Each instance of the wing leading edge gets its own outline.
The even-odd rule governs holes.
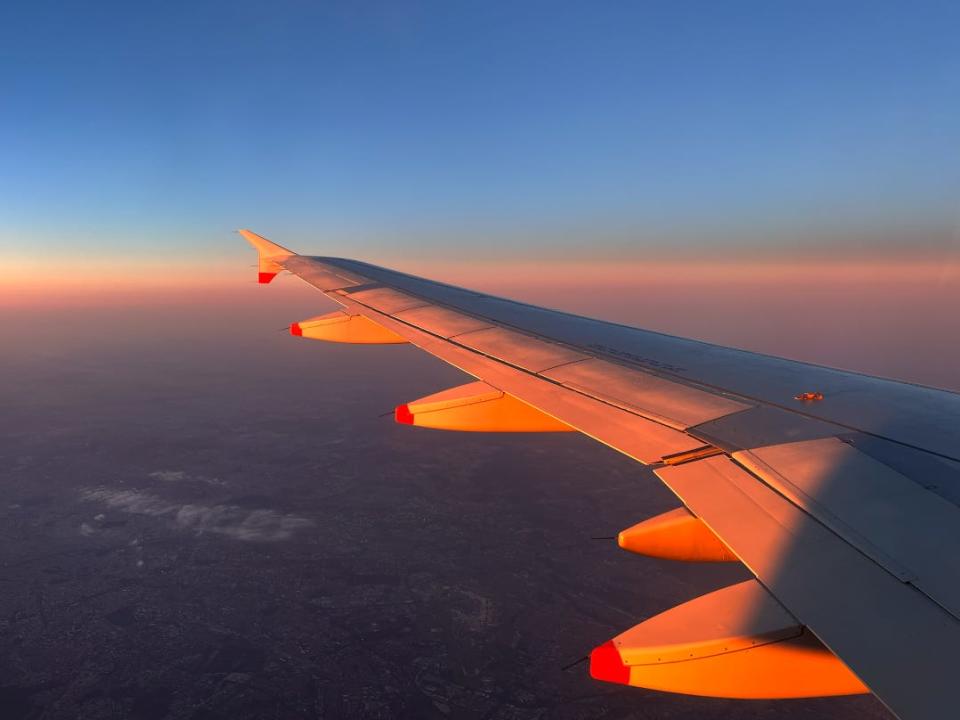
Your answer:
[[[461,430],[481,419],[483,430],[575,429],[649,466],[681,500],[691,520],[658,523],[657,542],[676,558],[703,559],[690,543],[709,534],[713,555],[735,556],[756,575],[756,586],[700,598],[638,625],[594,651],[591,673],[602,679],[688,693],[734,697],[790,697],[872,691],[902,719],[947,717],[955,704],[951,656],[960,642],[960,434],[960,397],[954,393],[736,350],[538,308],[350,260],[300,256],[248,231],[239,231],[259,252],[261,273],[288,270],[343,306],[341,328],[376,326],[395,342],[408,341],[483,382],[406,404],[433,416],[418,423],[398,413],[399,421]],[[705,612],[716,619],[704,625]]]

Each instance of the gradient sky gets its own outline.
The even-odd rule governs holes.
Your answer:
[[[0,261],[5,269],[0,308],[98,301],[182,300],[250,281],[252,254],[230,230],[246,226],[302,252],[348,256],[601,316],[778,351],[741,337],[746,309],[759,318],[758,299],[777,293],[780,305],[818,303],[807,322],[813,329],[840,306],[854,325],[895,296],[908,325],[888,332],[908,332],[912,315],[960,302],[960,5],[951,3],[819,2],[478,3],[308,2],[37,3],[3,3],[0,12]],[[737,332],[728,334],[709,309],[739,312]],[[664,299],[682,297],[691,310],[682,317]],[[600,285],[604,300],[573,294]],[[650,317],[652,292],[665,315]]]
[[[5,255],[54,248],[87,255],[114,251],[160,257],[160,243],[214,249],[230,242],[223,232],[241,226],[331,252],[441,253],[458,259],[481,238],[489,252],[621,255],[674,242],[699,247],[817,245],[839,238],[858,247],[908,244],[941,247],[955,227],[960,186],[960,10],[955,3],[811,2],[514,3],[68,2],[5,3],[0,13],[2,108],[0,115],[0,237]]]

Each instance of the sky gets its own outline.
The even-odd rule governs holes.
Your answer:
[[[763,332],[740,339],[738,321],[770,293],[814,306],[809,325],[836,315],[838,291],[853,324],[893,298],[907,320],[960,299],[960,44],[956,40],[960,9],[953,3],[819,2],[477,3],[313,2],[97,3],[41,2],[3,3],[0,15],[0,261],[7,270],[0,305],[6,312],[82,304],[164,302],[229,295],[250,279],[252,256],[232,230],[245,226],[301,252],[352,257],[612,319],[694,330],[708,306],[742,314],[706,324],[708,338],[757,346]],[[654,287],[657,295],[697,301],[683,318],[660,322],[644,313]]]

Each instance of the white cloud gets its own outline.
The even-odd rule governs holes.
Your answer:
[[[116,490],[104,488],[83,490],[82,496],[84,500],[101,502],[112,508],[133,514],[166,518],[177,527],[199,534],[214,533],[246,541],[276,541],[289,539],[295,531],[314,525],[309,519],[268,509],[249,510],[232,505],[216,505],[176,504],[165,501],[156,496],[134,490]]]
[[[186,479],[187,475],[184,471],[179,471],[160,470],[149,473],[149,477],[169,482],[176,482]]]
[[[220,479],[207,477],[202,475],[191,475],[184,471],[162,470],[158,470],[147,474],[150,478],[166,482],[182,482],[186,481],[199,482],[211,485],[224,486],[228,483]]]

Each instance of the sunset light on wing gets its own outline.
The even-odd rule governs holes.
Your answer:
[[[705,3],[326,2],[68,3],[36,0],[0,7],[0,338],[0,566],[0,720],[227,720],[672,720],[948,720],[956,714],[960,597],[960,3]]]

